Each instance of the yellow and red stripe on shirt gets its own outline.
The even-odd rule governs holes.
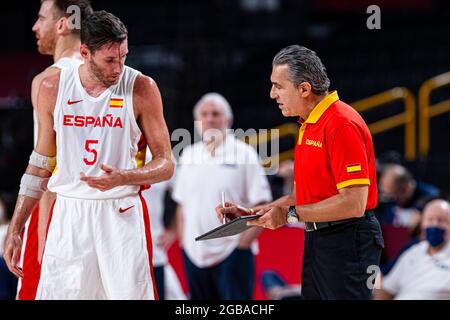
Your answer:
[[[110,101],[110,108],[122,108],[124,104],[123,100],[125,99],[119,98],[111,98]]]

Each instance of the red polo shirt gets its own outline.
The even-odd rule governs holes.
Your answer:
[[[377,204],[377,191],[375,158],[371,135],[366,124],[359,114],[353,108],[339,100],[338,93],[334,91],[324,98],[312,111],[308,118],[302,123],[297,144],[295,148],[294,165],[294,173],[297,203],[299,205],[315,203],[338,194],[338,190],[353,185],[369,185],[368,196],[366,210],[374,209]]]

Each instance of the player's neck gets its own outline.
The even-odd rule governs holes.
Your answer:
[[[79,68],[79,73],[80,81],[83,87],[89,95],[93,97],[97,97],[101,95],[104,91],[108,89],[109,87],[99,80],[88,68],[87,63],[83,63]]]
[[[60,58],[79,56],[81,58],[80,53],[79,55],[81,43],[79,37],[75,35],[67,35],[69,36],[59,37],[59,39],[58,39],[55,47],[54,62],[57,62]]]

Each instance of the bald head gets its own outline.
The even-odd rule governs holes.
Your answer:
[[[450,232],[450,204],[448,201],[441,199],[435,199],[437,200],[430,201],[425,207],[423,211],[423,215],[422,226],[423,229],[434,226],[440,227],[446,229],[448,235]]]

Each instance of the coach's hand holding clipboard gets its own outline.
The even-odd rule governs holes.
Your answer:
[[[287,213],[288,207],[278,206],[263,207],[263,208],[255,210],[239,206],[232,203],[227,203],[223,206],[217,206],[216,211],[219,219],[223,219],[225,217],[233,219],[239,217],[249,215],[255,215],[258,217],[247,221],[247,226],[257,226],[273,230],[279,228],[287,223]]]
[[[248,208],[243,207],[232,203],[226,203],[225,200],[224,192],[222,192],[221,197],[221,205],[215,208],[219,219],[222,223],[220,226],[205,233],[195,238],[196,241],[214,239],[223,237],[232,236],[243,232],[251,227],[247,222],[253,220],[257,220],[259,216],[255,214],[253,210]],[[226,209],[228,212],[224,214],[219,210]]]

